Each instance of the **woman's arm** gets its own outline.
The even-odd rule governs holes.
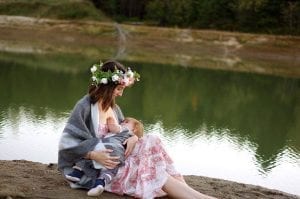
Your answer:
[[[90,151],[86,154],[85,158],[88,159],[93,160],[104,166],[108,169],[114,169],[120,162],[118,161],[120,157],[116,156],[110,156],[110,154],[108,154],[112,152],[112,150],[110,149],[103,149],[105,150],[95,151]]]

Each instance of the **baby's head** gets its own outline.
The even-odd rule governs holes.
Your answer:
[[[140,138],[143,136],[144,130],[143,124],[139,121],[135,119],[130,117],[126,117],[122,123],[121,124],[121,125],[126,127],[136,135]]]

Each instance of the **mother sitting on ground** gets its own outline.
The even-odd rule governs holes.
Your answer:
[[[118,157],[109,155],[112,151],[107,149],[101,150],[95,150],[95,146],[99,143],[99,139],[97,135],[100,125],[105,126],[108,117],[112,117],[120,124],[124,119],[121,109],[115,104],[115,98],[122,95],[124,90],[128,85],[133,84],[138,76],[129,69],[127,70],[123,65],[116,61],[107,61],[106,63],[94,66],[92,70],[93,74],[92,79],[88,94],[78,101],[73,110],[63,131],[59,145],[58,163],[59,169],[65,176],[72,171],[72,167],[78,162],[84,160],[83,170],[84,175],[79,182],[69,184],[73,188],[82,188],[91,189],[95,187],[95,183],[99,174],[99,170],[93,167],[93,160],[109,169],[113,169],[119,164]],[[164,148],[160,139],[156,136],[148,134],[141,138],[134,135],[127,139],[124,144],[126,144],[125,157],[126,155],[125,165],[120,168],[110,184],[104,187],[106,191],[122,195],[124,194],[139,198],[146,198],[148,199],[167,195],[173,198],[214,198],[198,192],[186,184],[181,174],[175,170],[172,160]],[[95,71],[109,72],[106,78],[97,76]]]

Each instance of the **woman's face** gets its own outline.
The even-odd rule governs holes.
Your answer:
[[[119,85],[114,89],[113,93],[113,97],[123,96],[122,95],[125,88],[125,86],[123,85]]]

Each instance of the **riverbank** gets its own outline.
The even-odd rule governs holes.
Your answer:
[[[59,173],[56,164],[45,164],[23,160],[16,160],[10,161],[0,160],[0,198],[6,199],[10,198],[22,198],[35,199],[39,198],[48,199],[66,199],[70,198],[74,199],[91,198],[86,196],[86,190],[74,190],[70,189]],[[300,197],[279,191],[257,186],[218,179],[199,176],[185,176],[187,183],[195,189],[201,192],[223,199],[242,199],[246,198],[253,199],[299,199]],[[100,198],[107,199],[130,198],[130,197],[121,196],[105,192]]]
[[[6,16],[2,15],[0,18],[0,51],[14,53],[48,54],[55,53],[66,53],[83,55],[93,60],[100,58],[104,60],[109,58],[113,58],[124,61],[174,65],[179,65],[185,67],[192,67],[241,72],[246,72],[287,77],[300,78],[300,37],[267,35],[217,31],[170,28],[153,27],[138,25],[119,24],[111,22],[60,20],[14,16]]]

